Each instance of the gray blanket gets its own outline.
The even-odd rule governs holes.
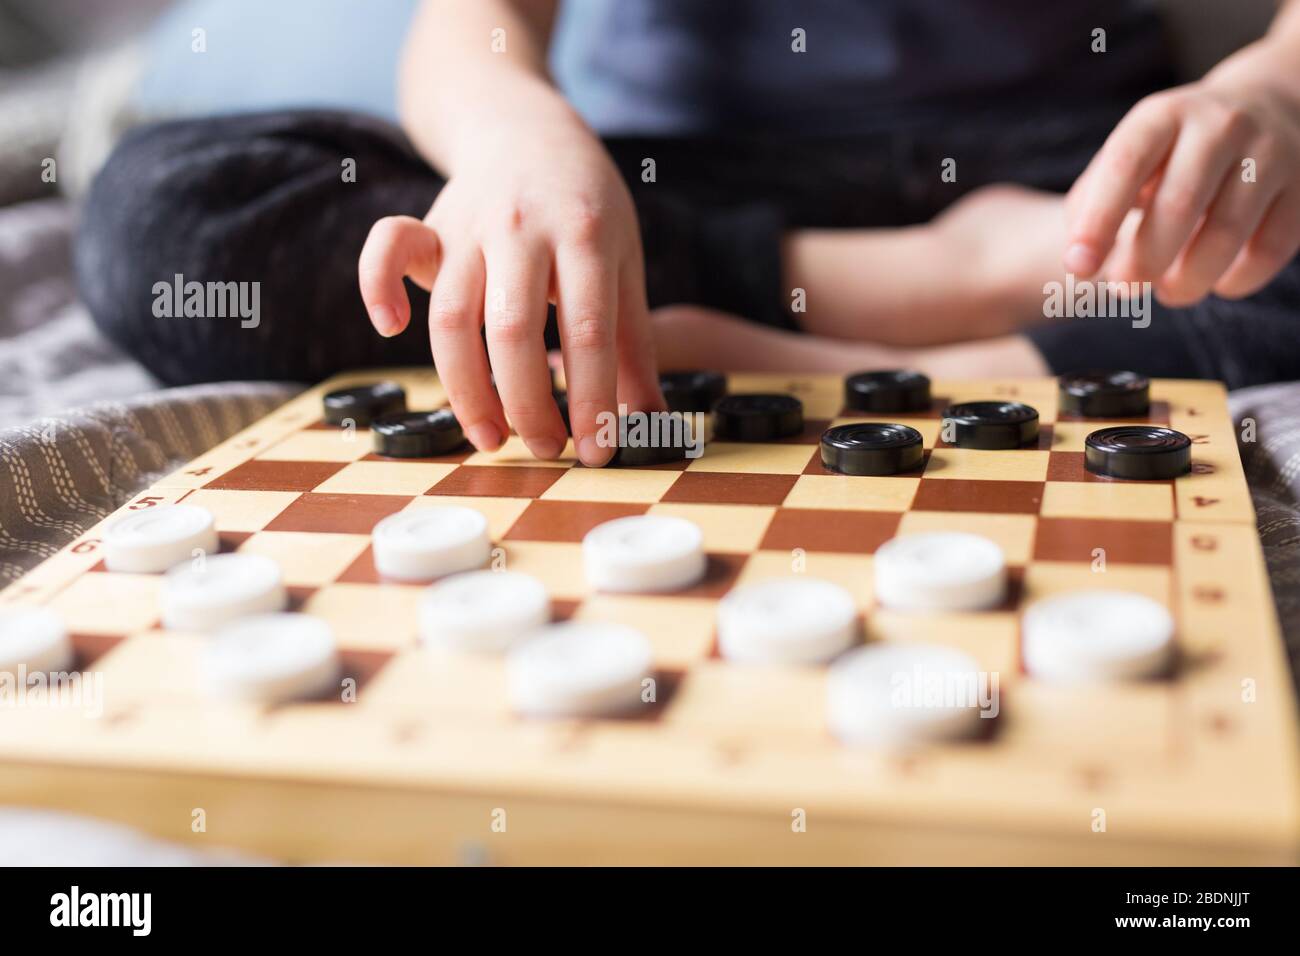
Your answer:
[[[1300,383],[1281,383],[1240,390],[1230,395],[1230,409],[1239,427],[1248,419],[1254,420],[1254,441],[1238,441],[1257,514],[1257,523],[1294,679],[1300,690]]]
[[[77,298],[71,274],[69,240],[73,223],[69,204],[53,198],[0,209],[0,585],[7,584],[125,502],[133,493],[259,418],[294,393],[294,386],[272,383],[233,383],[158,391],[152,377],[98,334]]]

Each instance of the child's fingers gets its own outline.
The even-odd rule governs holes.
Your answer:
[[[1064,264],[1067,270],[1083,278],[1095,273],[1111,250],[1118,230],[1128,212],[1136,203],[1143,186],[1163,161],[1178,133],[1178,119],[1172,106],[1160,98],[1151,98],[1136,106],[1117,126],[1088,170],[1086,187],[1076,203],[1069,228]]]
[[[410,305],[403,282],[403,277],[409,277],[424,289],[430,289],[436,277],[440,250],[437,234],[422,221],[408,216],[390,216],[380,220],[372,226],[358,260],[358,275],[362,297],[372,324],[382,336],[396,335],[405,329],[410,320]]]
[[[551,269],[550,251],[545,245],[507,240],[486,250],[487,281],[484,312],[488,353],[502,403],[510,423],[536,457],[548,459],[556,457],[562,452],[567,439],[561,415],[552,395],[551,380],[546,357],[544,334]]]
[[[579,458],[588,466],[602,466],[614,453],[613,447],[603,447],[598,439],[601,413],[616,413],[618,294],[617,264],[606,257],[594,255],[588,250],[561,246],[557,251],[558,320],[565,370],[571,428]]]
[[[1168,305],[1189,305],[1205,297],[1243,249],[1260,224],[1276,195],[1267,185],[1257,182],[1246,183],[1230,175],[1193,238],[1161,278],[1157,288],[1162,300]]]
[[[1300,251],[1300,188],[1294,187],[1283,192],[1272,204],[1253,236],[1228,269],[1213,287],[1216,294],[1229,298],[1241,298],[1257,292],[1277,275]]]
[[[504,440],[507,430],[500,403],[490,381],[488,363],[481,335],[484,280],[483,261],[478,249],[473,248],[448,257],[441,269],[431,292],[429,323],[430,342],[435,364],[453,411],[470,441],[481,451],[494,451]]]
[[[618,359],[617,400],[632,409],[650,411],[663,410],[666,406],[661,389],[655,356],[655,339],[645,295],[645,284],[642,258],[638,255],[628,259],[621,268],[618,288],[619,316],[616,334]]]
[[[1166,271],[1194,233],[1198,224],[1221,190],[1231,182],[1226,179],[1236,150],[1234,139],[1203,121],[1192,120],[1185,124],[1166,166],[1165,171],[1135,237],[1132,260],[1127,264],[1130,279],[1147,281],[1156,279]]]

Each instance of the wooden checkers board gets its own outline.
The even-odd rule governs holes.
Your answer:
[[[324,391],[388,377],[407,387],[411,409],[444,405],[443,390],[428,371],[386,371],[345,375],[309,391],[139,495],[123,511],[187,500],[215,513],[223,549],[270,555],[283,568],[295,608],[330,621],[358,687],[356,700],[264,707],[208,701],[197,692],[199,636],[160,629],[157,575],[107,573],[99,553],[103,523],[0,594],[0,604],[44,604],[65,617],[87,674],[102,675],[103,715],[63,706],[0,711],[0,800],[80,810],[207,846],[237,846],[283,858],[398,862],[579,863],[1295,863],[1298,819],[1296,709],[1223,388],[1211,382],[1153,381],[1151,419],[1194,437],[1193,473],[1170,483],[1096,479],[1083,469],[1084,436],[1107,422],[1058,419],[1055,381],[935,382],[933,412],[895,417],[923,433],[928,459],[916,476],[847,477],[822,470],[817,438],[829,424],[872,419],[843,414],[840,377],[731,376],[731,391],[790,391],[805,402],[804,434],[772,444],[710,443],[702,458],[641,469],[596,469],[532,459],[514,437],[499,452],[403,462],[375,457],[367,434],[320,423]],[[509,713],[501,658],[444,654],[418,645],[416,606],[422,587],[381,583],[373,567],[368,534],[383,515],[443,502],[469,505],[487,516],[499,563],[545,582],[559,617],[627,622],[647,633],[657,658],[659,701],[638,719],[534,722]],[[714,634],[715,603],[732,585],[800,571],[841,583],[860,603],[868,641],[934,641],[963,649],[1001,679],[1001,711],[986,739],[895,754],[845,749],[825,731],[824,668],[746,668],[718,659]],[[1042,684],[1023,675],[1018,652],[1019,609],[1043,595],[1096,586],[1141,592],[1167,604],[1177,619],[1180,663],[1173,679],[1083,687]],[[994,611],[923,615],[884,611],[872,606],[872,551],[897,532],[970,530],[998,541],[1011,564],[1012,598]],[[663,597],[588,594],[578,544],[586,531],[606,519],[648,512],[685,516],[702,527],[711,567],[703,584]],[[1043,426],[1037,447],[1006,452],[950,448],[938,439],[943,404],[984,398],[1015,399],[1038,408]],[[191,832],[201,808],[205,833]]]

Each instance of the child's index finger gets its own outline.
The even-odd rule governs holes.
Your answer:
[[[358,259],[358,278],[362,299],[372,323],[380,334],[386,336],[396,335],[406,328],[410,317],[410,306],[403,280],[406,276],[426,290],[430,288],[436,275],[441,253],[441,247],[436,233],[421,221],[408,216],[390,216],[380,220],[372,226]]]
[[[1179,124],[1171,106],[1140,106],[1128,114],[1114,130],[1084,175],[1088,178],[1080,200],[1068,211],[1067,246],[1063,259],[1066,270],[1080,277],[1090,276],[1099,269],[1115,243],[1116,236],[1129,211],[1138,204],[1142,189],[1164,160],[1177,137]]]

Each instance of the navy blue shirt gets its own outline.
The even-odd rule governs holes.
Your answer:
[[[1140,0],[564,0],[552,47],[552,67],[559,84],[586,119],[602,134],[692,135],[773,132],[852,135],[918,122],[944,121],[977,110],[1015,112],[1040,106],[1056,109],[1143,94],[1168,79],[1168,59],[1159,21],[1150,5]],[[1106,53],[1093,52],[1096,28],[1105,29]],[[795,29],[802,30],[806,53],[792,50]]]

